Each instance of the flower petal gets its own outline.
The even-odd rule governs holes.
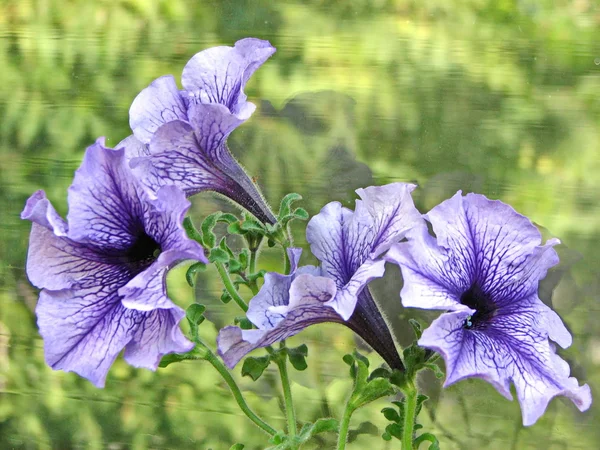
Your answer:
[[[264,282],[259,292],[253,297],[249,303],[247,314],[248,319],[256,326],[260,329],[267,329],[276,326],[280,321],[284,319],[284,314],[279,313],[274,307],[286,306],[289,302],[290,295],[289,291],[293,280],[295,276],[295,269],[302,253],[302,249],[298,248],[290,248],[287,250],[292,268],[290,275],[284,275],[273,272],[266,273],[264,277]]]
[[[26,269],[28,277],[32,284],[41,289],[61,290],[70,288],[81,283],[91,273],[113,273],[113,278],[119,278],[124,276],[121,271],[112,264],[108,258],[104,258],[96,252],[94,248],[86,244],[78,243],[64,236],[66,227],[58,215],[53,218],[59,225],[52,227],[44,217],[52,217],[56,214],[49,201],[36,193],[29,200],[23,215],[24,219],[36,220],[46,224],[42,225],[34,222],[30,236]],[[33,198],[37,198],[37,203],[33,205]]]
[[[382,186],[373,186],[362,189],[356,191],[363,201],[357,201],[353,220],[357,223],[356,227],[362,236],[368,229],[369,240],[368,244],[371,249],[370,257],[375,258],[405,237],[407,233],[418,227],[426,228],[426,224],[418,210],[415,208],[411,193],[417,185],[397,182]]]
[[[467,194],[464,198],[459,191],[455,196],[432,209],[426,216],[431,223],[436,234],[438,245],[447,250],[450,258],[459,271],[468,275],[471,282],[478,281],[482,290],[493,297],[497,301],[516,301],[537,291],[539,281],[545,274],[548,268],[558,263],[558,258],[554,250],[548,247],[558,244],[559,240],[551,240],[541,249],[536,249],[541,243],[541,234],[530,220],[518,213],[511,206],[496,200],[490,200],[480,194]]]
[[[468,259],[467,255],[454,253],[440,247],[436,243],[434,238],[428,234],[427,230],[421,230],[414,233],[408,241],[393,245],[384,257],[387,261],[397,264],[402,269],[403,285],[400,295],[404,307],[414,307],[428,309],[439,309],[443,310],[462,309],[460,302],[460,295],[469,288],[471,282],[468,271],[464,269],[463,261]]]
[[[167,75],[159,78],[154,81],[146,88],[139,93],[132,103],[129,111],[130,121],[130,126],[136,138],[143,143],[149,143],[156,130],[162,125],[174,120],[187,120],[186,106],[177,87],[176,83],[172,75]]]
[[[556,355],[553,347],[548,340],[546,307],[534,296],[521,303],[520,308],[505,309],[493,318],[484,330],[466,329],[464,323],[473,311],[457,311],[444,314],[434,321],[430,327],[423,332],[419,345],[438,351],[446,361],[447,375],[445,386],[468,377],[477,377],[482,378],[494,385],[499,392],[507,398],[511,399],[509,383],[514,383],[523,414],[523,422],[525,426],[531,425],[543,414],[549,401],[555,396],[564,395],[572,399],[581,411],[585,409],[592,403],[588,385],[579,387],[575,379],[569,377],[568,365]]]
[[[368,283],[377,278],[382,277],[385,271],[385,260],[380,260],[374,261],[368,258],[356,271],[348,282],[340,289],[335,297],[330,301],[327,304],[333,308],[344,320],[348,320],[354,312],[358,301],[358,296]]]
[[[243,88],[250,77],[275,51],[268,41],[251,38],[247,38],[236,42],[234,47],[221,46],[208,49],[198,53],[186,64],[182,76],[182,85],[188,92],[190,96],[189,100],[198,103],[218,103],[225,106],[242,120],[246,120],[255,109],[247,104]]]
[[[321,263],[322,270],[330,277],[335,280],[338,287],[342,287],[348,282],[357,266],[353,261],[348,262],[346,256],[348,252],[353,250],[348,233],[349,223],[353,215],[352,211],[344,207],[338,202],[331,202],[323,207],[319,214],[312,217],[307,226],[306,237],[312,252]]]
[[[31,195],[27,201],[24,209],[21,214],[21,219],[25,219],[37,224],[51,231],[57,236],[67,236],[67,225],[64,219],[60,217],[46,196],[44,190],[39,190]]]
[[[235,201],[265,223],[275,223],[276,220],[255,185],[222,143],[221,131],[218,125],[219,117],[212,117],[215,122],[206,125],[205,133],[215,133],[220,137],[215,141],[209,136],[201,136],[210,146],[220,141],[223,148],[213,151],[216,156],[210,156],[198,140],[198,134],[188,122],[173,121],[160,127],[156,132],[149,146],[149,155],[133,158],[130,163],[134,173],[150,190],[155,191],[165,185],[173,184],[181,189],[189,196],[208,190],[217,192]]]
[[[248,353],[255,349],[266,346],[294,335],[310,325],[325,322],[344,322],[331,307],[326,306],[326,302],[335,295],[336,289],[334,281],[325,277],[318,277],[308,274],[301,274],[293,281],[289,289],[289,304],[271,307],[279,316],[272,326],[267,320],[262,322],[269,325],[257,330],[241,330],[236,327],[226,327],[220,331],[217,340],[218,352],[228,367],[232,368]]]
[[[125,158],[129,161],[135,158],[141,157],[150,156],[150,151],[148,145],[149,144],[145,144],[139,140],[133,135],[131,135],[119,142],[115,147],[115,149],[119,149],[123,148],[125,152]]]
[[[142,367],[152,370],[156,370],[161,359],[165,354],[176,352],[187,352],[193,348],[194,344],[185,338],[179,327],[179,323],[185,315],[184,311],[180,308],[174,306],[169,310],[161,309],[144,314],[135,335],[125,348],[124,358],[130,364],[136,367]]]
[[[122,349],[135,335],[141,313],[127,309],[122,306],[114,288],[109,285],[83,289],[54,291],[42,290],[36,309],[40,334],[43,336],[46,362],[55,370],[73,371],[88,379],[98,387],[103,387],[108,370]]]
[[[144,214],[144,205],[148,195],[132,174],[126,163],[123,149],[109,150],[103,146],[104,139],[100,138],[86,151],[82,165],[76,172],[74,180],[68,193],[69,212],[67,218],[69,225],[68,236],[75,241],[86,241],[102,247],[122,250],[132,245],[138,233],[143,230],[142,218]]]

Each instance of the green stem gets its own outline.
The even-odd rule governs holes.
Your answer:
[[[248,270],[249,270],[249,274],[254,274],[256,271],[256,264],[258,249],[250,249],[250,258]]]
[[[288,428],[288,434],[291,440],[296,437],[297,427],[295,413],[292,396],[289,378],[286,364],[287,364],[285,355],[280,355],[280,357],[276,358],[276,362],[279,369],[282,385],[284,396],[286,413]]]
[[[277,434],[276,430],[265,422],[253,412],[247,404],[237,384],[228,370],[220,359],[209,349],[204,344],[200,344],[204,347],[206,354],[204,358],[216,369],[223,378],[229,387],[239,407],[250,420],[260,428],[271,436]]]
[[[338,436],[337,450],[344,450],[348,439],[348,435],[350,422],[351,417],[355,409],[351,407],[350,403],[352,396],[347,402],[340,426]]]
[[[219,262],[214,262],[215,265],[221,278],[224,285],[227,291],[232,298],[244,312],[247,312],[248,306],[244,300],[241,297],[237,291],[223,263]]]
[[[412,382],[402,389],[405,396],[404,419],[404,423],[402,441],[402,450],[413,450],[413,440],[416,409],[417,403],[417,395],[418,393],[416,387]]]
[[[291,262],[288,255],[287,248],[288,247],[283,247],[284,253],[284,274],[288,275],[291,271]]]

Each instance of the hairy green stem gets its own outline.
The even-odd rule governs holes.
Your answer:
[[[404,421],[402,441],[402,450],[413,450],[413,440],[416,409],[418,392],[415,385],[412,382],[402,389],[405,396],[404,415]]]
[[[214,262],[215,265],[225,287],[228,293],[231,297],[241,309],[246,313],[248,309],[248,306],[244,300],[241,297],[237,291],[223,263],[219,262]]]
[[[258,249],[250,249],[250,257],[248,269],[250,274],[254,274],[256,271],[256,264]]]
[[[337,450],[344,450],[348,439],[348,435],[350,422],[351,417],[355,409],[350,405],[352,396],[347,402],[339,429],[337,446]]]
[[[199,344],[204,347],[205,354],[204,359],[210,363],[219,373],[227,384],[231,391],[238,405],[244,414],[256,425],[271,436],[276,434],[278,432],[254,413],[247,404],[240,389],[230,373],[221,360],[209,349],[203,344]]]
[[[276,359],[276,363],[279,369],[283,391],[284,397],[289,437],[293,440],[297,432],[297,426],[289,378],[287,370],[286,356],[282,355]]]

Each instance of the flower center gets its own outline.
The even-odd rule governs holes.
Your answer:
[[[467,317],[464,324],[465,329],[481,328],[492,318],[496,315],[497,308],[490,296],[482,290],[480,286],[475,282],[470,288],[461,295],[460,303],[476,311],[472,316]]]
[[[144,232],[138,235],[138,236],[132,245],[127,251],[127,258],[132,263],[150,264],[151,263],[158,258],[162,250],[159,244],[154,239]]]

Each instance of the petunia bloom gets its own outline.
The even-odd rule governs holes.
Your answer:
[[[78,169],[68,194],[69,211],[66,222],[60,217],[42,191],[35,192],[28,200],[21,217],[33,221],[30,239],[26,270],[31,283],[41,289],[36,311],[40,332],[43,337],[46,361],[52,368],[75,372],[103,388],[108,370],[120,352],[125,349],[124,358],[131,365],[155,370],[162,356],[167,353],[189,351],[194,345],[183,336],[178,325],[185,312],[170,301],[166,293],[165,279],[167,271],[181,260],[192,259],[207,262],[202,247],[187,237],[181,223],[190,204],[181,190],[174,186],[163,187],[151,196],[144,186],[134,178],[124,156],[124,150],[106,149],[101,138],[87,149],[82,166]]]
[[[356,190],[362,200],[357,200],[354,212],[335,202],[329,203],[308,223],[307,238],[313,254],[321,261],[320,267],[308,266],[297,268],[300,253],[300,249],[292,249],[289,255],[292,262],[292,271],[290,275],[270,273],[265,276],[265,282],[259,293],[249,302],[248,318],[258,329],[242,330],[236,327],[225,327],[218,335],[218,350],[227,365],[232,368],[248,352],[294,335],[309,325],[325,322],[336,322],[348,326],[366,341],[393,368],[402,369],[402,364],[390,332],[369,291],[367,285],[371,280],[383,276],[385,262],[381,256],[393,244],[403,239],[409,231],[426,225],[414,206],[411,196],[414,184],[394,183],[384,186]]]
[[[478,377],[490,382],[506,399],[511,399],[510,382],[514,384],[521,407],[524,426],[532,425],[542,415],[551,399],[559,394],[570,398],[582,412],[591,405],[591,393],[588,385],[579,386],[577,380],[569,375],[569,365],[558,356],[550,339],[564,348],[571,344],[572,338],[557,314],[538,298],[538,283],[559,260],[553,246],[560,242],[552,238],[542,245],[541,234],[529,220],[504,203],[475,194],[462,195],[460,190],[455,196],[435,207],[425,217],[434,229],[435,237],[424,231],[408,241],[394,245],[385,258],[401,267],[404,283],[401,295],[403,306],[447,310],[423,332],[418,344],[441,353],[446,363],[446,386],[468,377]]]
[[[276,50],[266,41],[247,37],[237,42],[234,47],[221,46],[205,50],[192,57],[183,69],[182,79],[183,91],[179,90],[173,76],[169,75],[156,79],[135,98],[130,108],[130,126],[134,134],[119,144],[126,147],[131,166],[143,182],[154,191],[164,184],[174,184],[184,190],[188,196],[207,190],[219,193],[235,201],[265,223],[274,223],[275,219],[257,187],[232,155],[226,145],[226,139],[233,130],[249,118],[255,109],[255,105],[247,101],[243,88],[255,70],[267,60]]]

